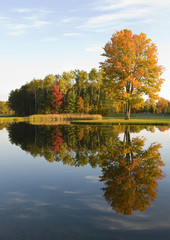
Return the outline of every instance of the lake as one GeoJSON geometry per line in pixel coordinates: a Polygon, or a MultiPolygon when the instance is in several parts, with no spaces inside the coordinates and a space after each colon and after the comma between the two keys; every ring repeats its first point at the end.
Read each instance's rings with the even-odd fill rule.
{"type": "Polygon", "coordinates": [[[9,125],[0,125],[0,146],[1,150],[0,171],[0,239],[25,239],[48,239],[81,240],[85,239],[120,240],[129,239],[146,240],[169,239],[170,229],[170,128],[163,126],[109,126],[103,127],[63,125],[57,126],[39,126],[20,123],[9,125]]]}

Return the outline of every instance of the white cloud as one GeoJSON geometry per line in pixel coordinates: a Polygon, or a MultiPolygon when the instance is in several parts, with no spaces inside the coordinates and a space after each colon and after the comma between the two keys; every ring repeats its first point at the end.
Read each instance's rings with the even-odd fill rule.
{"type": "Polygon", "coordinates": [[[13,11],[20,13],[32,12],[34,10],[27,8],[18,8],[20,9],[16,9],[13,11]]]}
{"type": "Polygon", "coordinates": [[[97,176],[85,176],[86,179],[98,180],[100,178],[97,176]]]}
{"type": "Polygon", "coordinates": [[[40,41],[46,43],[51,42],[55,42],[59,40],[58,38],[54,37],[48,37],[50,38],[45,38],[40,41]]]}
{"type": "Polygon", "coordinates": [[[78,9],[72,9],[68,11],[71,13],[75,13],[81,11],[81,8],[76,8],[78,9]]]}
{"type": "Polygon", "coordinates": [[[6,24],[7,28],[11,31],[7,33],[9,34],[7,35],[13,35],[17,36],[23,34],[24,34],[28,31],[27,30],[41,27],[52,24],[51,22],[47,21],[35,21],[31,24],[6,24]]]}
{"type": "Polygon", "coordinates": [[[96,17],[94,17],[88,20],[87,23],[87,24],[92,25],[111,22],[114,20],[126,19],[131,18],[129,19],[136,17],[140,17],[140,16],[150,12],[148,9],[139,9],[137,10],[125,11],[123,12],[111,14],[107,14],[96,17]]]}
{"type": "Polygon", "coordinates": [[[92,183],[98,183],[99,181],[99,177],[97,176],[86,176],[84,177],[92,183]]]}
{"type": "Polygon", "coordinates": [[[45,185],[41,185],[41,188],[49,190],[56,190],[60,188],[57,186],[53,186],[45,185]]]}
{"type": "Polygon", "coordinates": [[[15,36],[17,36],[22,35],[26,33],[26,31],[19,30],[17,31],[8,32],[8,35],[15,36]]]}
{"type": "Polygon", "coordinates": [[[149,7],[150,6],[155,6],[153,7],[161,6],[165,6],[170,5],[170,1],[168,0],[156,0],[158,1],[152,0],[124,0],[117,2],[119,1],[111,0],[105,0],[101,3],[100,7],[98,3],[97,2],[97,6],[93,9],[95,10],[102,11],[107,11],[121,9],[126,7],[136,6],[140,6],[138,5],[144,6],[144,5],[149,7]]]}
{"type": "Polygon", "coordinates": [[[40,27],[45,25],[49,25],[53,23],[52,22],[46,21],[36,21],[30,26],[35,27],[40,27]]]}
{"type": "Polygon", "coordinates": [[[102,2],[104,3],[100,6],[97,6],[95,9],[95,10],[104,11],[112,10],[120,8],[122,8],[126,7],[135,3],[135,4],[139,4],[141,2],[140,0],[136,1],[132,0],[127,0],[125,1],[121,1],[120,3],[120,0],[117,4],[117,1],[108,1],[102,2]]]}
{"type": "Polygon", "coordinates": [[[64,33],[64,37],[69,37],[76,36],[80,36],[80,34],[78,33],[64,33]]]}
{"type": "Polygon", "coordinates": [[[12,11],[19,13],[28,13],[37,12],[41,13],[46,14],[54,13],[54,11],[43,9],[29,8],[17,8],[19,9],[15,9],[12,11]]]}
{"type": "Polygon", "coordinates": [[[76,18],[78,17],[69,17],[71,18],[66,18],[61,20],[62,22],[67,23],[71,22],[78,19],[76,18]]]}
{"type": "Polygon", "coordinates": [[[63,192],[66,194],[80,194],[80,192],[78,191],[67,191],[67,190],[63,192]]]}
{"type": "Polygon", "coordinates": [[[24,30],[29,28],[32,26],[25,24],[18,24],[14,25],[11,25],[11,28],[14,30],[24,30]]]}
{"type": "Polygon", "coordinates": [[[108,27],[112,27],[112,30],[114,26],[115,26],[126,23],[127,24],[135,20],[135,22],[140,21],[144,18],[143,17],[147,18],[147,20],[151,21],[152,19],[151,14],[151,10],[143,8],[137,9],[133,8],[129,10],[128,9],[120,11],[110,14],[111,13],[104,14],[94,17],[92,17],[88,19],[81,25],[77,28],[80,29],[98,31],[102,31],[108,28],[108,27]]]}
{"type": "Polygon", "coordinates": [[[0,17],[0,21],[7,20],[10,18],[4,17],[0,17]]]}

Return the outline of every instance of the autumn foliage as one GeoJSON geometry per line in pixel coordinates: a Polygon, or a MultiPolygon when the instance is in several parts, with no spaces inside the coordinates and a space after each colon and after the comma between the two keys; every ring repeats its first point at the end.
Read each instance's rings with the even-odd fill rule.
{"type": "Polygon", "coordinates": [[[52,140],[52,148],[53,152],[58,153],[61,145],[63,144],[63,140],[62,136],[63,136],[62,132],[58,131],[53,131],[52,140]]]}
{"type": "Polygon", "coordinates": [[[54,84],[52,90],[52,105],[54,109],[53,113],[57,114],[58,112],[58,107],[62,105],[63,101],[62,102],[63,98],[63,95],[59,88],[60,87],[56,84],[54,84]]]}
{"type": "Polygon", "coordinates": [[[163,67],[158,65],[157,48],[155,44],[143,33],[139,34],[132,34],[132,30],[127,30],[118,31],[112,36],[111,41],[106,44],[104,48],[104,53],[105,61],[100,64],[104,72],[104,86],[114,95],[114,99],[121,102],[125,104],[125,118],[129,120],[132,107],[140,108],[143,103],[143,95],[147,95],[150,99],[155,99],[158,97],[157,92],[159,92],[163,81],[161,75],[163,71],[163,67]]]}
{"type": "Polygon", "coordinates": [[[168,111],[168,107],[169,101],[161,97],[158,99],[157,106],[157,108],[158,112],[163,113],[167,113],[168,111]]]}

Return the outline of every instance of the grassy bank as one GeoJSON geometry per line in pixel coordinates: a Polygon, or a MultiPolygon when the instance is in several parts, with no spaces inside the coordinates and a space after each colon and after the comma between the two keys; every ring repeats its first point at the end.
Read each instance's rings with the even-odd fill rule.
{"type": "MultiPolygon", "coordinates": [[[[160,113],[131,113],[130,118],[133,119],[147,119],[149,120],[154,119],[158,120],[159,119],[164,120],[162,119],[170,120],[170,113],[164,113],[166,114],[160,113]]],[[[102,118],[104,119],[123,119],[125,118],[125,114],[123,113],[113,113],[115,114],[111,114],[105,117],[102,118]]]]}
{"type": "Polygon", "coordinates": [[[63,124],[67,123],[71,121],[78,120],[102,120],[102,116],[98,114],[91,115],[89,114],[49,114],[45,115],[41,114],[43,115],[33,115],[28,117],[26,121],[33,124],[56,124],[63,123],[63,124]]]}
{"type": "Polygon", "coordinates": [[[10,117],[12,116],[7,117],[1,116],[0,119],[0,123],[9,122],[9,123],[20,122],[25,122],[33,124],[51,125],[52,124],[67,124],[71,122],[69,121],[80,120],[102,120],[102,116],[98,114],[92,114],[94,115],[86,114],[43,114],[39,115],[33,115],[26,117],[10,117]]]}
{"type": "Polygon", "coordinates": [[[71,121],[71,124],[82,125],[170,125],[170,118],[169,120],[163,119],[133,119],[129,120],[119,119],[105,119],[101,121],[100,120],[82,121],[71,121]]]}
{"type": "Polygon", "coordinates": [[[170,125],[170,114],[156,114],[138,113],[132,113],[131,115],[131,119],[129,120],[125,120],[124,118],[124,114],[122,113],[116,113],[106,117],[103,117],[102,122],[101,120],[87,121],[71,121],[72,124],[91,125],[170,125]]]}
{"type": "Polygon", "coordinates": [[[65,124],[70,124],[85,125],[170,125],[170,114],[131,114],[131,119],[129,120],[124,120],[124,114],[113,114],[115,115],[108,117],[104,117],[102,120],[102,116],[97,114],[92,115],[88,114],[44,114],[41,115],[34,115],[27,117],[22,117],[0,116],[0,123],[5,123],[26,122],[32,124],[46,125],[65,124]]]}

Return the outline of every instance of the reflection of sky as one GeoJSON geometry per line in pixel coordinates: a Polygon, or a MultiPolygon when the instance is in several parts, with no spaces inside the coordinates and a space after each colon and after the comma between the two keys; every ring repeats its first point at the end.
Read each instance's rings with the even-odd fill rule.
{"type": "Polygon", "coordinates": [[[147,139],[145,147],[150,145],[154,141],[162,144],[161,152],[162,158],[165,164],[164,168],[166,176],[162,181],[159,181],[158,196],[155,202],[144,213],[137,211],[131,216],[126,216],[115,214],[103,197],[103,193],[101,190],[104,184],[98,181],[102,171],[98,168],[94,169],[89,166],[74,168],[76,167],[65,166],[61,163],[50,163],[41,158],[33,158],[18,147],[10,144],[7,140],[7,135],[5,130],[0,131],[0,147],[1,153],[0,170],[0,232],[3,239],[87,239],[144,239],[162,239],[163,235],[165,240],[170,231],[170,203],[169,199],[170,195],[169,186],[169,158],[170,154],[169,143],[169,130],[161,133],[157,128],[154,133],[144,130],[139,133],[131,133],[132,137],[139,136],[143,136],[147,139]]]}

